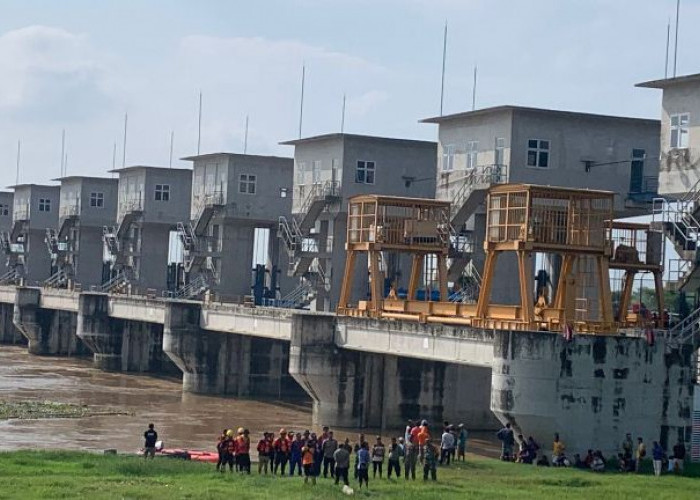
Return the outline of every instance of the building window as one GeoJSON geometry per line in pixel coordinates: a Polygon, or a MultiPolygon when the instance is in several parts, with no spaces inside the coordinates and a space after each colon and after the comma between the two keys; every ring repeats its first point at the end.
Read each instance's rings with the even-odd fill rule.
{"type": "Polygon", "coordinates": [[[99,208],[103,208],[104,206],[104,193],[102,192],[92,192],[90,196],[90,206],[92,207],[99,208]]]}
{"type": "Polygon", "coordinates": [[[670,120],[671,125],[670,130],[670,148],[687,148],[689,143],[689,113],[671,115],[670,120]]]}
{"type": "Polygon", "coordinates": [[[454,170],[455,145],[447,145],[443,147],[442,162],[442,169],[445,173],[454,170]]]}
{"type": "Polygon", "coordinates": [[[0,204],[0,216],[9,216],[9,205],[4,204],[0,204]]]}
{"type": "Polygon", "coordinates": [[[356,174],[355,182],[362,184],[374,184],[375,180],[375,161],[357,161],[356,174]]]}
{"type": "Polygon", "coordinates": [[[50,212],[51,210],[51,201],[50,199],[40,198],[39,201],[38,208],[40,212],[50,212]]]}
{"type": "Polygon", "coordinates": [[[467,141],[467,154],[466,158],[467,162],[467,169],[473,169],[477,167],[478,161],[478,141],[467,141]]]}
{"type": "Polygon", "coordinates": [[[282,188],[280,188],[280,198],[287,198],[288,196],[288,188],[284,187],[282,188]]]}
{"type": "Polygon", "coordinates": [[[256,194],[256,175],[248,174],[241,174],[239,180],[239,192],[246,194],[256,194]]]}
{"type": "Polygon", "coordinates": [[[155,189],[155,201],[169,201],[170,197],[170,186],[166,184],[156,184],[155,189]]]}
{"type": "Polygon", "coordinates": [[[549,166],[550,145],[550,141],[546,140],[531,139],[528,140],[527,159],[527,164],[529,167],[548,168],[549,166]]]}
{"type": "Polygon", "coordinates": [[[494,164],[499,166],[505,164],[505,138],[495,138],[494,157],[494,164]]]}
{"type": "Polygon", "coordinates": [[[312,166],[312,184],[316,184],[320,183],[322,161],[318,160],[317,161],[313,161],[312,166]]]}
{"type": "Polygon", "coordinates": [[[306,163],[304,162],[297,162],[297,174],[296,172],[297,177],[296,182],[299,186],[305,184],[305,177],[306,163]]]}

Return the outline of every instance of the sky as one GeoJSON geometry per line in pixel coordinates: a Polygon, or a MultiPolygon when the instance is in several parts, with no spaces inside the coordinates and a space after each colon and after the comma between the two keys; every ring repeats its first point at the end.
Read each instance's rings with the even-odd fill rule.
{"type": "MultiPolygon", "coordinates": [[[[471,109],[473,69],[478,66],[476,107],[512,104],[597,113],[656,118],[660,116],[660,91],[634,88],[635,83],[664,76],[667,23],[674,21],[676,0],[290,0],[286,1],[76,0],[51,1],[0,0],[0,187],[16,183],[17,143],[21,141],[19,182],[46,182],[60,175],[62,129],[66,135],[67,173],[71,175],[104,175],[114,165],[169,165],[171,132],[174,134],[173,167],[191,166],[178,158],[197,153],[198,101],[202,92],[201,152],[243,152],[246,116],[250,117],[247,153],[292,156],[294,148],[277,143],[298,137],[302,64],[307,67],[302,136],[340,131],[343,94],[346,98],[345,131],[351,133],[434,140],[437,126],[418,123],[421,118],[439,115],[443,28],[448,23],[444,113],[471,109]],[[123,146],[125,112],[129,114],[126,153],[123,146]]],[[[700,72],[696,49],[700,42],[700,0],[682,0],[677,63],[678,75],[700,72]]]]}

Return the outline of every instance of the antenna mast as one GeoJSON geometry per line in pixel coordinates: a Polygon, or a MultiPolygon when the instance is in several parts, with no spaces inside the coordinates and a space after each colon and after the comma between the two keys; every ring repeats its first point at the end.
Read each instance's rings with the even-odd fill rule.
{"type": "Polygon", "coordinates": [[[299,129],[298,134],[300,140],[302,136],[303,113],[304,99],[305,77],[305,62],[302,66],[301,90],[300,102],[299,129]]]}
{"type": "Polygon", "coordinates": [[[62,132],[62,140],[61,157],[60,176],[62,177],[64,176],[65,162],[64,164],[65,152],[65,129],[63,129],[62,132]]]}
{"type": "Polygon", "coordinates": [[[677,73],[677,60],[678,44],[679,22],[680,0],[677,0],[676,11],[676,19],[675,34],[674,51],[673,74],[674,79],[677,73]]]}
{"type": "Polygon", "coordinates": [[[175,131],[171,130],[170,137],[170,145],[169,164],[169,168],[172,168],[173,151],[174,141],[174,132],[175,131]]]}
{"type": "Polygon", "coordinates": [[[476,100],[477,78],[477,67],[475,64],[473,74],[473,80],[472,101],[472,111],[475,110],[476,104],[476,100]]]}
{"type": "Polygon", "coordinates": [[[341,133],[344,133],[345,113],[346,109],[346,96],[347,95],[343,94],[342,108],[341,121],[341,133]]]}
{"type": "Polygon", "coordinates": [[[247,154],[248,133],[249,131],[249,117],[250,116],[246,115],[245,127],[244,138],[244,148],[243,150],[244,154],[247,154]]]}
{"type": "Polygon", "coordinates": [[[440,107],[440,116],[444,115],[443,114],[444,94],[445,71],[446,63],[447,34],[448,26],[446,20],[444,29],[443,48],[442,63],[441,84],[440,107]]]}
{"type": "Polygon", "coordinates": [[[21,140],[18,140],[17,145],[16,169],[16,179],[15,184],[17,185],[19,184],[20,172],[20,168],[21,146],[21,140]]]}
{"type": "Polygon", "coordinates": [[[198,156],[200,154],[201,144],[201,134],[202,112],[202,92],[200,89],[199,96],[199,101],[198,124],[198,135],[197,148],[197,152],[198,156]]]}
{"type": "Polygon", "coordinates": [[[126,159],[126,155],[127,135],[128,117],[128,113],[129,112],[125,113],[124,122],[124,127],[123,146],[123,150],[122,167],[125,167],[126,159]]]}

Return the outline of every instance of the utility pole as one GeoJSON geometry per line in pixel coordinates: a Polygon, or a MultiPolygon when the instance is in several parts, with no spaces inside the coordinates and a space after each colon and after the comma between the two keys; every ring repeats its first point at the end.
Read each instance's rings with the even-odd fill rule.
{"type": "Polygon", "coordinates": [[[446,58],[447,38],[448,26],[446,20],[444,28],[443,46],[442,63],[441,84],[440,107],[440,116],[443,115],[444,95],[445,71],[446,67],[446,58]]]}

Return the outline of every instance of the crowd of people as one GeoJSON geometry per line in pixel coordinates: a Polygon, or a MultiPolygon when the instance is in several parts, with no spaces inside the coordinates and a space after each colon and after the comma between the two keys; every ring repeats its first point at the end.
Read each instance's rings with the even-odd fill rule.
{"type": "MultiPolygon", "coordinates": [[[[559,434],[555,432],[552,446],[551,463],[543,452],[538,458],[540,447],[531,435],[526,440],[521,433],[516,438],[509,422],[495,435],[501,442],[501,460],[541,466],[566,467],[572,467],[600,472],[604,472],[609,465],[601,450],[588,449],[586,455],[582,459],[580,454],[574,454],[573,459],[569,459],[566,454],[566,447],[559,434]],[[518,450],[514,451],[517,444],[518,450]]],[[[621,472],[640,472],[640,467],[643,461],[647,459],[647,448],[642,437],[637,437],[636,446],[632,438],[632,434],[628,433],[622,443],[616,458],[617,470],[621,472]]],[[[670,458],[658,441],[653,441],[651,455],[654,474],[660,476],[665,462],[669,472],[682,472],[686,454],[686,447],[680,440],[673,447],[670,458]]]]}
{"type": "MultiPolygon", "coordinates": [[[[371,444],[364,434],[360,434],[354,444],[349,439],[339,442],[328,427],[324,427],[320,435],[310,431],[296,432],[280,429],[278,433],[263,432],[255,447],[258,459],[257,473],[285,476],[303,476],[306,483],[316,484],[317,477],[330,478],[337,484],[350,485],[350,474],[358,483],[360,488],[369,486],[370,470],[373,479],[383,478],[386,463],[386,478],[416,480],[416,467],[422,467],[424,480],[437,480],[437,465],[447,466],[454,460],[465,460],[467,440],[467,431],[464,425],[454,426],[445,421],[439,436],[433,436],[428,422],[424,420],[419,424],[409,421],[403,436],[391,437],[387,445],[379,435],[371,444]]],[[[217,442],[218,460],[216,470],[251,474],[251,438],[248,429],[240,428],[235,431],[224,428],[217,442]]]]}

